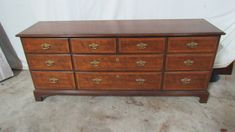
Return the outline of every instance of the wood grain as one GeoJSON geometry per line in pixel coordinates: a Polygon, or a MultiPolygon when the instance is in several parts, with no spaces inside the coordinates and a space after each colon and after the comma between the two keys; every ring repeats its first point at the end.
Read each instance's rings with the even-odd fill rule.
{"type": "Polygon", "coordinates": [[[28,54],[27,57],[29,66],[31,70],[73,70],[72,67],[71,57],[70,55],[62,54],[32,54],[28,54]],[[48,61],[52,61],[51,65],[50,67],[50,63],[48,66],[48,61]]]}
{"type": "Polygon", "coordinates": [[[159,71],[162,69],[163,61],[163,55],[117,55],[73,55],[75,70],[86,71],[159,71]],[[142,61],[146,62],[144,66],[138,66],[136,62],[142,61]],[[99,61],[98,62],[97,66],[92,65],[91,63],[95,61],[99,61]]]}
{"type": "Polygon", "coordinates": [[[150,36],[189,36],[202,35],[206,36],[211,35],[221,35],[225,33],[214,26],[207,21],[203,19],[168,19],[156,20],[109,20],[75,21],[47,21],[39,22],[35,24],[29,28],[18,34],[16,36],[25,37],[120,37],[124,36],[126,37],[137,36],[141,37],[150,36]]]}
{"type": "Polygon", "coordinates": [[[117,90],[119,91],[115,90],[43,90],[35,89],[34,92],[35,100],[38,101],[43,101],[46,97],[56,95],[70,95],[89,96],[195,96],[200,98],[199,101],[201,103],[206,103],[208,99],[209,94],[208,91],[204,90],[196,91],[168,91],[150,90],[117,90]]]}
{"type": "Polygon", "coordinates": [[[184,71],[191,70],[202,70],[207,71],[205,70],[210,70],[213,64],[213,60],[214,56],[213,54],[177,54],[171,55],[167,55],[166,60],[166,67],[165,67],[167,71],[179,71],[186,70],[184,71]],[[190,65],[186,63],[187,61],[191,61],[194,62],[190,65]]]}
{"type": "Polygon", "coordinates": [[[160,89],[161,79],[161,73],[149,72],[98,72],[100,73],[94,72],[77,72],[76,75],[77,81],[79,85],[78,89],[83,90],[155,90],[160,89]],[[93,81],[93,79],[101,79],[101,80],[98,84],[93,81]],[[145,81],[143,83],[139,82],[138,83],[138,79],[145,81]]]}
{"type": "Polygon", "coordinates": [[[55,90],[76,89],[74,76],[73,72],[55,72],[49,71],[51,72],[39,71],[32,71],[31,73],[36,89],[42,89],[51,90],[49,89],[55,90]],[[51,83],[49,79],[51,78],[55,78],[59,80],[55,83],[51,83]]]}
{"type": "Polygon", "coordinates": [[[195,96],[200,97],[200,102],[206,103],[209,95],[207,89],[217,48],[219,43],[220,35],[225,33],[203,19],[182,19],[180,20],[112,20],[90,21],[67,21],[39,22],[29,28],[18,34],[21,38],[35,87],[34,95],[36,101],[41,101],[46,97],[52,95],[143,95],[176,96],[195,96]],[[49,68],[45,68],[45,62],[49,59],[55,61],[55,65],[49,68]],[[47,49],[41,45],[46,43],[50,45],[47,49]],[[72,71],[64,71],[68,69],[72,71]]]}
{"type": "Polygon", "coordinates": [[[218,37],[172,37],[168,38],[168,52],[171,53],[201,53],[205,52],[212,53],[216,51],[218,41],[218,37]],[[194,42],[198,44],[195,48],[193,48],[187,47],[187,44],[191,42],[194,42]]]}
{"type": "Polygon", "coordinates": [[[73,38],[70,40],[72,49],[72,53],[116,53],[116,39],[114,38],[73,38]],[[98,48],[93,49],[88,45],[95,44],[97,45],[96,47],[98,48]]]}
{"type": "Polygon", "coordinates": [[[209,76],[209,72],[166,72],[164,76],[165,76],[163,89],[166,90],[206,90],[208,83],[209,76]],[[181,80],[181,79],[186,78],[192,79],[191,80],[189,84],[183,84],[181,80]]]}
{"type": "Polygon", "coordinates": [[[165,42],[166,38],[120,38],[119,41],[119,52],[122,53],[163,53],[165,49],[165,42]],[[140,45],[140,44],[144,44],[147,45],[141,48],[140,45]]]}
{"type": "Polygon", "coordinates": [[[66,38],[22,38],[22,44],[24,45],[24,49],[26,53],[69,53],[69,48],[68,39],[66,38]],[[50,44],[49,48],[48,49],[44,49],[42,48],[42,44],[50,44]]]}

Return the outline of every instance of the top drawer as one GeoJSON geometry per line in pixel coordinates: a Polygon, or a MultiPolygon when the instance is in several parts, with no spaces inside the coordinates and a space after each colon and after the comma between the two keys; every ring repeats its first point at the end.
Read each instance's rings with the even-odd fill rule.
{"type": "Polygon", "coordinates": [[[123,38],[119,39],[119,52],[122,53],[160,53],[164,52],[165,46],[165,38],[123,38]]]}
{"type": "Polygon", "coordinates": [[[112,38],[73,38],[75,39],[71,39],[71,45],[73,54],[74,53],[115,53],[116,51],[116,39],[112,38]]]}
{"type": "Polygon", "coordinates": [[[68,39],[64,38],[22,38],[23,46],[24,44],[24,49],[26,53],[69,53],[69,48],[68,39]]]}
{"type": "Polygon", "coordinates": [[[218,37],[169,37],[168,42],[168,52],[173,53],[187,53],[194,52],[199,53],[206,52],[210,53],[215,52],[215,51],[217,47],[218,41],[218,37]]]}

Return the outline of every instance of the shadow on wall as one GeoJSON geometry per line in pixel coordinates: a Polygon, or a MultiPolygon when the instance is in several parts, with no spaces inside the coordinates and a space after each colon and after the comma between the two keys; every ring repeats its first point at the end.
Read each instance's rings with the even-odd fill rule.
{"type": "Polygon", "coordinates": [[[6,57],[7,60],[9,64],[12,69],[21,69],[23,68],[22,64],[15,51],[3,27],[1,23],[0,24],[0,46],[3,52],[6,57]]]}

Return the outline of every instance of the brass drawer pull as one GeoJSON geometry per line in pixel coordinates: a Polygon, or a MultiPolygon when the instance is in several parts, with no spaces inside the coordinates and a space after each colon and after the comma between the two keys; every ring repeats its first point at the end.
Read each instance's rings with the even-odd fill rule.
{"type": "Polygon", "coordinates": [[[46,43],[42,43],[44,44],[41,44],[42,49],[45,50],[49,49],[51,46],[51,44],[46,43]]]}
{"type": "Polygon", "coordinates": [[[120,60],[117,56],[115,60],[117,62],[119,62],[120,60]]]}
{"type": "Polygon", "coordinates": [[[194,61],[190,59],[186,60],[184,62],[185,65],[189,66],[193,65],[194,61]]]}
{"type": "Polygon", "coordinates": [[[120,75],[116,75],[116,78],[120,78],[120,75]]]}
{"type": "Polygon", "coordinates": [[[138,49],[145,49],[148,45],[149,44],[143,43],[139,43],[136,45],[138,49]]]}
{"type": "Polygon", "coordinates": [[[196,48],[199,44],[195,42],[189,42],[191,43],[187,43],[186,46],[190,48],[196,48]]]}
{"type": "Polygon", "coordinates": [[[183,85],[187,85],[191,83],[191,79],[189,78],[184,78],[180,79],[180,81],[183,85]]]}
{"type": "Polygon", "coordinates": [[[92,43],[88,45],[90,49],[91,48],[92,50],[96,50],[99,46],[99,45],[95,43],[92,43]]]}
{"type": "Polygon", "coordinates": [[[100,63],[100,61],[96,60],[94,60],[90,62],[91,65],[95,67],[97,67],[100,63]]]}
{"type": "Polygon", "coordinates": [[[145,66],[146,62],[147,61],[140,60],[138,61],[136,61],[137,66],[145,66]]]}
{"type": "Polygon", "coordinates": [[[92,82],[96,84],[100,84],[102,81],[103,80],[99,78],[96,78],[92,79],[92,82]]]}
{"type": "Polygon", "coordinates": [[[55,63],[56,62],[52,60],[49,60],[45,61],[45,64],[49,67],[54,65],[55,63]]]}
{"type": "Polygon", "coordinates": [[[141,85],[143,85],[146,80],[141,78],[137,79],[136,78],[136,82],[141,85]]]}
{"type": "Polygon", "coordinates": [[[49,80],[48,78],[49,82],[53,84],[58,83],[58,81],[59,79],[52,77],[54,78],[49,78],[49,80]]]}

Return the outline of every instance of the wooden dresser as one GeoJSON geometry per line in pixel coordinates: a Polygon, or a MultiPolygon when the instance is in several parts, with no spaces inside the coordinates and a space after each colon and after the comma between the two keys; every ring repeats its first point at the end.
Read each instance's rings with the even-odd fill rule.
{"type": "Polygon", "coordinates": [[[24,49],[35,88],[34,93],[36,101],[41,101],[48,96],[55,95],[110,95],[131,96],[135,95],[166,96],[195,96],[200,97],[200,102],[207,102],[209,94],[207,90],[212,68],[220,37],[225,33],[203,19],[184,19],[179,20],[130,20],[84,21],[57,21],[39,22],[17,35],[21,39],[24,49]]]}

